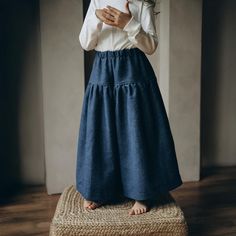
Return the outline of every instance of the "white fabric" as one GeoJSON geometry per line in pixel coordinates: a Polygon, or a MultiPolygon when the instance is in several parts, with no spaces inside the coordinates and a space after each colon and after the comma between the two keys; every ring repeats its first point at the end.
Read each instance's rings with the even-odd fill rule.
{"type": "Polygon", "coordinates": [[[110,51],[137,47],[147,54],[153,54],[158,46],[158,37],[156,31],[155,18],[153,12],[153,7],[149,4],[144,3],[143,6],[142,13],[140,16],[142,1],[138,0],[129,0],[129,7],[132,14],[132,18],[130,20],[123,29],[116,27],[111,26],[104,23],[96,16],[95,11],[96,9],[100,9],[105,7],[108,5],[112,6],[124,12],[128,12],[125,8],[126,0],[91,0],[89,7],[87,12],[80,32],[79,39],[81,45],[84,50],[88,51],[94,49],[97,51],[103,51],[110,50],[110,51]]]}

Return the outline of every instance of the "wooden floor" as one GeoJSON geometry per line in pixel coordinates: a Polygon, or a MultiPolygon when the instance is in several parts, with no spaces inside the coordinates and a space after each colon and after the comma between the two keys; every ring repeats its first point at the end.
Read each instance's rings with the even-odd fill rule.
{"type": "MultiPolygon", "coordinates": [[[[199,236],[217,235],[222,236],[236,236],[236,167],[228,167],[226,168],[217,168],[205,170],[202,174],[202,178],[200,182],[189,182],[185,183],[180,187],[170,192],[176,201],[181,207],[185,215],[190,231],[190,235],[199,236]]],[[[0,236],[20,236],[37,235],[44,236],[48,235],[50,222],[53,216],[60,195],[47,195],[46,190],[44,186],[37,186],[24,189],[18,195],[11,199],[11,202],[0,205],[0,236]]]]}

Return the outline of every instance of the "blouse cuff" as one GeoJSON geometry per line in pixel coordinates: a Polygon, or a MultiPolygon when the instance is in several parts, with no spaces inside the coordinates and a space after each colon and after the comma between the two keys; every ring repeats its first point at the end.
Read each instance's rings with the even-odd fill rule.
{"type": "Polygon", "coordinates": [[[124,27],[123,30],[124,31],[126,31],[127,32],[129,36],[135,36],[138,32],[139,34],[139,32],[141,28],[141,23],[134,18],[134,16],[131,17],[131,18],[124,27]]]}

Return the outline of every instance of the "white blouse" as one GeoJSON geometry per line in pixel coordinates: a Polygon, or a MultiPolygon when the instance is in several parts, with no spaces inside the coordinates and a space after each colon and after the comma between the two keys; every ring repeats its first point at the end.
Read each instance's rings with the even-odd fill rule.
{"type": "Polygon", "coordinates": [[[105,24],[96,16],[95,11],[97,9],[104,8],[109,5],[118,9],[121,11],[126,12],[125,6],[126,0],[91,0],[90,4],[83,23],[79,36],[79,40],[81,45],[84,50],[88,51],[94,49],[97,51],[103,51],[110,50],[110,51],[137,47],[147,54],[151,55],[154,53],[158,45],[158,37],[156,31],[156,26],[155,22],[154,9],[152,5],[145,2],[142,6],[142,0],[129,0],[129,8],[132,14],[132,18],[130,20],[123,29],[105,24]]]}

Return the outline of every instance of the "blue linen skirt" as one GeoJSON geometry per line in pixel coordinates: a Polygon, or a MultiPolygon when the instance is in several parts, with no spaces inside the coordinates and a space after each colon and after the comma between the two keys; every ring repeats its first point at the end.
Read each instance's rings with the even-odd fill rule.
{"type": "Polygon", "coordinates": [[[158,198],[159,193],[165,193],[179,186],[183,183],[180,175],[176,156],[175,147],[167,115],[154,71],[149,61],[144,52],[137,48],[131,48],[112,51],[96,51],[92,69],[87,87],[85,91],[80,121],[77,150],[76,177],[76,188],[85,199],[97,202],[107,202],[122,198],[122,196],[137,200],[153,199],[158,198]]]}

